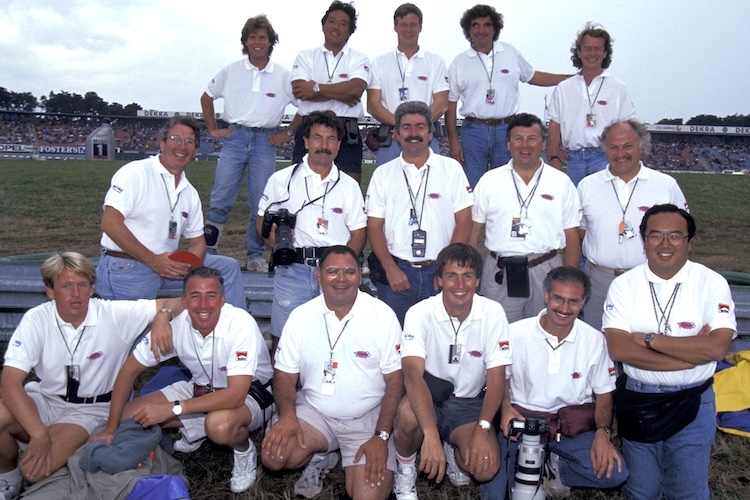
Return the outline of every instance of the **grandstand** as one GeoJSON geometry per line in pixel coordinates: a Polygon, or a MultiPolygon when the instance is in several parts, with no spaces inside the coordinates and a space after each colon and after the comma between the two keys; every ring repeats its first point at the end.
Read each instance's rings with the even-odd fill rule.
{"type": "MultiPolygon", "coordinates": [[[[136,117],[114,117],[54,115],[0,111],[0,158],[59,159],[83,159],[85,155],[85,138],[103,122],[110,122],[115,130],[116,159],[126,161],[158,152],[158,131],[165,118],[176,114],[189,115],[202,118],[200,113],[156,111],[149,110],[136,117]]],[[[651,125],[652,151],[643,158],[649,166],[660,170],[701,172],[750,172],[750,127],[682,125],[651,125]]],[[[201,137],[201,144],[197,156],[198,160],[218,159],[221,149],[221,141],[210,136],[204,128],[201,137]]],[[[290,160],[293,146],[289,143],[277,147],[277,159],[290,160]]],[[[374,122],[370,116],[359,125],[362,135],[374,122]]],[[[441,138],[440,143],[441,154],[448,154],[447,138],[441,138]]],[[[374,161],[374,153],[365,148],[364,159],[367,163],[374,161]]],[[[284,115],[284,123],[291,121],[292,116],[284,115]]]]}

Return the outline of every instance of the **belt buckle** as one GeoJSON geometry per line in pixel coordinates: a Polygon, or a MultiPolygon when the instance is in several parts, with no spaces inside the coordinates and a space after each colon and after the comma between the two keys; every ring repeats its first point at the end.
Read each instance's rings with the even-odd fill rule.
{"type": "Polygon", "coordinates": [[[305,257],[303,260],[305,265],[313,267],[318,267],[319,262],[319,258],[313,257],[305,257]]]}
{"type": "Polygon", "coordinates": [[[420,269],[424,266],[423,265],[422,263],[414,263],[410,262],[410,266],[415,269],[420,269]]]}
{"type": "Polygon", "coordinates": [[[627,271],[624,269],[613,269],[614,273],[614,276],[617,277],[625,273],[627,271]]]}

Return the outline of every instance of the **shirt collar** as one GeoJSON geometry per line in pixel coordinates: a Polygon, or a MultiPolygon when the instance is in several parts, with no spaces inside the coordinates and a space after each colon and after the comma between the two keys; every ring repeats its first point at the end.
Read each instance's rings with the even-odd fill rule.
{"type": "Polygon", "coordinates": [[[273,73],[274,67],[273,61],[269,61],[263,70],[259,69],[250,62],[249,58],[246,57],[244,60],[244,66],[246,70],[253,70],[261,72],[273,73]]]}

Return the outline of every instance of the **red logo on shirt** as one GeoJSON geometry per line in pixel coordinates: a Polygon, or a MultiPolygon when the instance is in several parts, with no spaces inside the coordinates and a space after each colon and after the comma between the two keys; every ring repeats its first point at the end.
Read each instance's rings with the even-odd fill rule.
{"type": "Polygon", "coordinates": [[[275,98],[276,96],[276,94],[271,92],[267,93],[266,92],[266,96],[270,98],[275,98]]]}
{"type": "Polygon", "coordinates": [[[365,65],[364,68],[365,71],[369,72],[369,66],[365,65]]]}
{"type": "Polygon", "coordinates": [[[236,353],[236,360],[239,361],[246,361],[247,359],[247,351],[239,351],[237,352],[236,353]]]}
{"type": "Polygon", "coordinates": [[[338,207],[336,207],[331,209],[334,214],[341,214],[343,213],[343,209],[338,207]]]}
{"type": "Polygon", "coordinates": [[[188,219],[188,217],[189,217],[187,212],[182,210],[181,215],[184,219],[188,219]]]}
{"type": "Polygon", "coordinates": [[[102,351],[97,351],[88,356],[88,360],[92,361],[100,358],[104,355],[102,351]]]}
{"type": "Polygon", "coordinates": [[[425,76],[418,76],[418,80],[422,81],[426,81],[429,79],[425,76]]]}
{"type": "Polygon", "coordinates": [[[480,358],[483,356],[483,351],[471,350],[469,353],[471,357],[480,358]]]}
{"type": "Polygon", "coordinates": [[[367,359],[371,356],[370,355],[369,351],[356,351],[354,354],[356,355],[354,356],[360,359],[367,359]]]}
{"type": "Polygon", "coordinates": [[[611,376],[615,376],[616,374],[616,369],[614,367],[610,367],[608,370],[609,375],[611,376]]]}
{"type": "Polygon", "coordinates": [[[501,351],[505,351],[509,349],[509,341],[503,341],[499,342],[499,348],[500,346],[501,351]]]}
{"type": "Polygon", "coordinates": [[[503,69],[502,68],[501,73],[505,74],[509,74],[510,71],[507,69],[503,69]]]}
{"type": "Polygon", "coordinates": [[[678,325],[679,328],[689,330],[695,328],[695,323],[686,321],[684,322],[679,322],[678,325]]]}
{"type": "Polygon", "coordinates": [[[645,213],[649,208],[648,206],[642,206],[638,207],[638,210],[645,213]]]}
{"type": "Polygon", "coordinates": [[[438,193],[432,193],[428,194],[428,196],[430,199],[440,199],[441,197],[442,196],[438,193]]]}
{"type": "Polygon", "coordinates": [[[469,185],[467,185],[466,188],[467,193],[472,193],[473,191],[472,187],[469,185]]]}
{"type": "Polygon", "coordinates": [[[542,194],[541,197],[542,199],[550,201],[554,200],[554,196],[549,194],[542,194]]]}
{"type": "Polygon", "coordinates": [[[400,350],[401,346],[400,344],[397,344],[395,347],[396,352],[400,354],[400,350]]]}
{"type": "Polygon", "coordinates": [[[573,372],[571,375],[574,380],[582,378],[582,374],[579,372],[573,372]]]}
{"type": "Polygon", "coordinates": [[[597,101],[598,104],[603,106],[607,105],[607,101],[603,100],[599,100],[601,101],[597,101]]]}
{"type": "Polygon", "coordinates": [[[727,304],[721,304],[721,302],[718,306],[719,312],[722,313],[729,313],[730,311],[730,306],[727,304]]]}
{"type": "MultiPolygon", "coordinates": [[[[337,76],[342,79],[348,79],[349,77],[349,75],[345,73],[343,73],[337,76]]],[[[367,70],[366,66],[365,69],[367,70]]]]}

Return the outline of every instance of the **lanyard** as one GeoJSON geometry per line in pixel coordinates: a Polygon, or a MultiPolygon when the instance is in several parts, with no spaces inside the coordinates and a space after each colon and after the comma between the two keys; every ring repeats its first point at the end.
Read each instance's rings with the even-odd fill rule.
{"type": "Polygon", "coordinates": [[[336,186],[342,176],[339,170],[339,175],[335,182],[331,186],[329,180],[323,194],[314,199],[311,200],[308,187],[308,177],[304,178],[305,187],[307,199],[308,201],[304,202],[302,206],[295,214],[295,215],[302,211],[305,207],[310,205],[314,205],[317,201],[322,199],[321,212],[321,218],[324,218],[325,214],[325,198],[330,191],[336,186]]]}
{"type": "Polygon", "coordinates": [[[424,211],[424,207],[426,196],[427,186],[429,178],[430,166],[427,165],[426,175],[422,174],[416,195],[414,194],[409,182],[405,171],[403,169],[402,171],[410,198],[412,209],[416,217],[418,227],[421,231],[421,221],[424,211]],[[421,210],[417,215],[416,204],[419,194],[422,189],[422,184],[424,180],[424,189],[421,210]]]}
{"type": "Polygon", "coordinates": [[[326,331],[328,341],[329,345],[329,353],[330,357],[329,360],[333,362],[333,356],[335,348],[345,329],[348,325],[351,318],[349,318],[343,326],[336,339],[332,344],[331,341],[330,335],[327,323],[327,317],[324,313],[324,323],[326,331]]]}
{"type": "Polygon", "coordinates": [[[593,107],[596,102],[597,99],[603,85],[604,81],[606,77],[602,77],[599,88],[594,98],[593,103],[589,92],[588,86],[585,82],[585,78],[584,80],[584,84],[586,88],[587,95],[589,103],[590,113],[593,113],[593,107]]]}
{"type": "Polygon", "coordinates": [[[458,344],[457,339],[457,337],[463,323],[463,321],[459,321],[458,326],[459,327],[455,327],[453,321],[453,317],[449,317],[450,323],[452,328],[454,332],[454,344],[458,344]]]}
{"type": "Polygon", "coordinates": [[[677,293],[681,285],[681,282],[676,284],[673,291],[664,308],[661,307],[652,282],[649,282],[650,290],[655,317],[657,321],[657,332],[668,336],[671,332],[671,328],[669,325],[669,318],[674,305],[677,293]],[[657,312],[657,307],[661,314],[661,318],[657,312]],[[662,322],[664,325],[664,330],[661,329],[662,322]]]}
{"type": "Polygon", "coordinates": [[[57,325],[62,339],[70,356],[70,365],[73,365],[74,356],[80,344],[86,329],[85,325],[72,352],[71,351],[63,333],[61,326],[58,322],[57,325]]]}
{"type": "Polygon", "coordinates": [[[324,56],[328,78],[327,83],[331,83],[336,70],[343,56],[343,49],[338,56],[334,56],[334,60],[337,60],[332,71],[329,68],[327,57],[327,52],[324,52],[324,56]]]}
{"type": "Polygon", "coordinates": [[[621,223],[624,229],[625,218],[626,212],[632,199],[634,193],[636,189],[639,179],[637,179],[629,196],[625,206],[623,207],[619,199],[619,196],[617,190],[614,185],[614,179],[612,179],[611,182],[612,187],[619,205],[622,211],[622,219],[621,223]]]}
{"type": "MultiPolygon", "coordinates": [[[[402,88],[405,87],[405,81],[406,67],[402,70],[399,59],[399,53],[397,50],[395,53],[397,64],[401,78],[402,82],[402,88]]],[[[407,66],[408,64],[408,57],[407,59],[407,66]]]]}
{"type": "Polygon", "coordinates": [[[162,174],[162,179],[165,189],[166,196],[168,201],[168,205],[170,206],[170,220],[174,222],[174,210],[180,198],[181,192],[177,193],[177,197],[174,204],[171,203],[171,199],[168,186],[165,178],[162,174]]]}
{"type": "Polygon", "coordinates": [[[539,184],[543,172],[544,164],[540,168],[539,174],[535,183],[531,191],[525,199],[522,198],[516,182],[514,172],[511,168],[511,176],[517,196],[517,199],[520,205],[521,215],[525,212],[528,217],[528,209],[533,196],[539,184]]]}
{"type": "Polygon", "coordinates": [[[492,77],[494,73],[494,58],[495,54],[494,49],[491,52],[491,59],[489,54],[487,55],[487,59],[491,60],[491,65],[490,70],[488,71],[485,63],[481,57],[480,52],[477,52],[477,58],[484,70],[487,75],[489,84],[489,88],[492,89],[492,77]]]}
{"type": "Polygon", "coordinates": [[[200,355],[195,339],[191,337],[195,353],[196,353],[197,360],[200,365],[202,370],[209,382],[207,389],[212,392],[213,388],[214,364],[215,342],[215,333],[213,330],[210,335],[212,335],[211,360],[211,371],[210,376],[203,365],[201,353],[200,355]]]}

